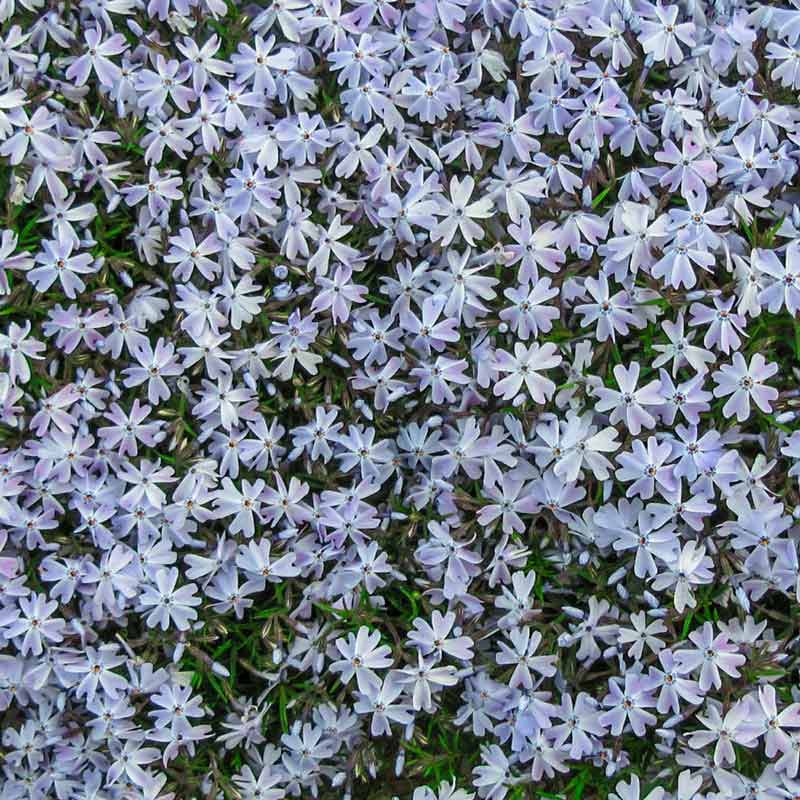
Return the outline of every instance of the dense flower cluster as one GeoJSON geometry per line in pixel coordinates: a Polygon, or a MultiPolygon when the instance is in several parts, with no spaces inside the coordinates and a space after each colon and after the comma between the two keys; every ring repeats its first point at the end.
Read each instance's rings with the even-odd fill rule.
{"type": "Polygon", "coordinates": [[[777,800],[800,797],[799,569],[800,338],[800,4],[728,0],[274,0],[256,5],[208,0],[0,0],[0,366],[0,798],[73,800],[324,797],[456,800],[607,795],[616,800],[777,800]]]}

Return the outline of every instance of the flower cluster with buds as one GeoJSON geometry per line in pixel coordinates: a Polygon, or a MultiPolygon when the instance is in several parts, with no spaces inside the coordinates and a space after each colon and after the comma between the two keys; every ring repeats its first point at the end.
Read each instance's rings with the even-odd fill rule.
{"type": "Polygon", "coordinates": [[[800,798],[800,188],[800,2],[796,0],[228,0],[0,0],[0,557],[0,800],[278,800],[287,797],[447,800],[596,797],[617,800],[783,800],[800,798]]]}

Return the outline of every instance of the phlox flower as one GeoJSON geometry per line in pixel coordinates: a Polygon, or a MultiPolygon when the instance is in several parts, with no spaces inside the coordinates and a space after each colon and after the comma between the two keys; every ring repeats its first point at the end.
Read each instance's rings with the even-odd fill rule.
{"type": "Polygon", "coordinates": [[[611,411],[610,420],[613,425],[623,420],[633,436],[638,435],[643,427],[648,428],[655,428],[655,419],[646,407],[657,405],[662,402],[659,381],[653,380],[642,387],[637,387],[640,374],[640,365],[635,362],[627,368],[620,364],[614,367],[613,373],[620,390],[601,388],[595,390],[599,400],[596,407],[600,411],[611,411]]]}
{"type": "Polygon", "coordinates": [[[772,409],[771,403],[778,399],[779,393],[775,388],[765,385],[765,381],[778,372],[778,364],[768,362],[759,352],[755,354],[748,365],[742,353],[734,352],[731,364],[724,364],[713,375],[716,385],[714,392],[714,397],[729,397],[723,408],[723,412],[726,417],[736,416],[740,422],[746,420],[751,414],[751,399],[760,410],[767,414],[771,413],[772,409]]]}
{"type": "Polygon", "coordinates": [[[510,374],[496,383],[494,387],[494,394],[506,400],[511,400],[517,397],[524,385],[534,403],[543,404],[552,396],[556,387],[551,380],[540,375],[539,372],[558,366],[563,361],[554,344],[548,343],[541,345],[534,343],[530,348],[518,342],[514,346],[513,355],[504,350],[496,351],[494,368],[500,372],[510,374]]]}

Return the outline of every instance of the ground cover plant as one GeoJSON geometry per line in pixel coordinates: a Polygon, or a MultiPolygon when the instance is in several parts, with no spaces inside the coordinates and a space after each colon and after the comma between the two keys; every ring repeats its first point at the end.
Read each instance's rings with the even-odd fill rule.
{"type": "Polygon", "coordinates": [[[437,800],[779,800],[800,798],[800,692],[798,680],[800,494],[800,3],[601,0],[282,0],[253,4],[219,0],[0,0],[0,799],[141,800],[327,798],[437,800]]]}

